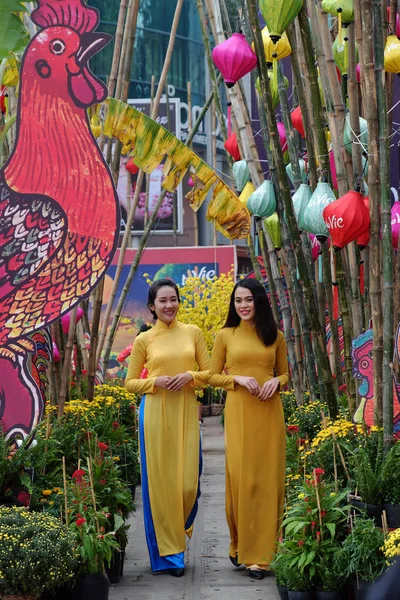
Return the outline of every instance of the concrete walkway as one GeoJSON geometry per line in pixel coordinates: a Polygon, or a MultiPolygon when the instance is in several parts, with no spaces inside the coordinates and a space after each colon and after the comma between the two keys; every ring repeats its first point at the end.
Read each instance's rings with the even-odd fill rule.
{"type": "Polygon", "coordinates": [[[112,587],[109,600],[279,600],[273,577],[269,576],[261,581],[250,580],[245,568],[234,569],[228,558],[229,540],[229,533],[225,518],[224,505],[224,476],[225,466],[222,428],[219,423],[219,417],[204,418],[203,440],[204,468],[201,484],[202,496],[192,538],[188,543],[186,555],[186,575],[179,579],[164,574],[156,575],[151,573],[145,538],[140,495],[140,489],[137,495],[137,508],[135,516],[131,518],[130,539],[125,564],[124,575],[119,584],[112,587]]]}

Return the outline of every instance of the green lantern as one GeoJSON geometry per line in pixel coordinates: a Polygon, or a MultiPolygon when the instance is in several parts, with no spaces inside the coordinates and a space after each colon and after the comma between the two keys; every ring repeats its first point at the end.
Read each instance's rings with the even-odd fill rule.
{"type": "MultiPolygon", "coordinates": [[[[362,145],[362,151],[364,154],[364,149],[367,150],[368,146],[368,131],[367,122],[364,118],[360,117],[359,120],[359,126],[360,134],[358,139],[362,145]]],[[[345,120],[344,135],[344,147],[351,155],[352,151],[352,135],[349,115],[347,115],[345,120]]],[[[358,143],[356,139],[354,143],[358,143]]]]}
{"type": "Polygon", "coordinates": [[[347,75],[348,71],[348,40],[347,36],[343,36],[340,30],[334,42],[332,47],[333,49],[334,61],[342,76],[347,75]]]}
{"type": "Polygon", "coordinates": [[[325,207],[336,199],[332,189],[328,183],[319,181],[304,212],[304,229],[315,235],[320,242],[324,241],[328,238],[329,233],[322,214],[325,207]]]}
{"type": "MultiPolygon", "coordinates": [[[[270,80],[270,86],[272,99],[273,109],[275,110],[279,103],[280,102],[279,97],[278,85],[277,70],[276,68],[268,70],[268,76],[270,80]]],[[[261,85],[258,76],[256,82],[256,89],[260,97],[262,96],[261,85]]],[[[284,76],[284,84],[287,91],[289,87],[289,83],[288,79],[284,76]]]]}
{"type": "Polygon", "coordinates": [[[268,218],[264,219],[264,225],[267,231],[276,250],[280,250],[282,246],[282,236],[281,231],[278,214],[274,211],[273,215],[268,218]]]}
{"type": "Polygon", "coordinates": [[[301,231],[306,228],[304,220],[304,214],[312,196],[312,191],[309,185],[302,183],[298,189],[292,197],[293,206],[295,215],[299,230],[301,231]]]}
{"type": "Polygon", "coordinates": [[[275,44],[281,37],[283,33],[294,20],[302,8],[303,0],[259,0],[259,6],[263,17],[269,30],[270,37],[275,44]]]}
{"type": "MultiPolygon", "coordinates": [[[[298,161],[301,175],[301,181],[305,184],[307,181],[306,164],[304,160],[300,158],[298,161]]],[[[289,178],[292,184],[294,185],[294,180],[291,163],[289,163],[286,167],[286,171],[289,178]]]]}
{"type": "Polygon", "coordinates": [[[240,194],[242,192],[246,184],[250,179],[250,174],[246,160],[241,160],[237,161],[233,164],[233,174],[236,188],[240,194]]]}
{"type": "Polygon", "coordinates": [[[272,181],[268,180],[263,182],[259,188],[251,195],[247,202],[247,207],[250,213],[256,216],[266,218],[271,216],[276,210],[276,203],[275,190],[272,181]]]}
{"type": "Polygon", "coordinates": [[[354,11],[353,0],[322,0],[321,6],[322,10],[328,13],[333,16],[337,16],[339,21],[338,25],[339,31],[342,24],[348,24],[354,20],[354,11]]]}

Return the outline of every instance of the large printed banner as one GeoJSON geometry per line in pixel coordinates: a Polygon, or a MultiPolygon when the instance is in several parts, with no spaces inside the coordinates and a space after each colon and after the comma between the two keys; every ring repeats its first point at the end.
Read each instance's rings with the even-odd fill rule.
{"type": "MultiPolygon", "coordinates": [[[[119,328],[117,332],[109,365],[109,373],[122,376],[121,367],[116,358],[133,340],[138,330],[142,324],[151,321],[152,317],[146,306],[149,286],[147,279],[154,280],[164,278],[171,278],[180,286],[184,285],[186,278],[195,276],[204,279],[210,279],[223,273],[229,273],[233,268],[236,273],[236,246],[219,246],[214,247],[153,248],[145,250],[127,298],[119,328]]],[[[117,251],[105,277],[104,303],[103,308],[104,312],[111,290],[114,276],[119,257],[119,251],[117,251]]],[[[117,292],[117,299],[120,294],[137,250],[127,250],[125,257],[123,270],[117,292]]]]}

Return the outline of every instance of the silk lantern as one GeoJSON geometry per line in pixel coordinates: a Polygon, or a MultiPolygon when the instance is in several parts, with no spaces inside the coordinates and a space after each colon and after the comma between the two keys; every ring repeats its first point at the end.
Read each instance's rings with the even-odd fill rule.
{"type": "Polygon", "coordinates": [[[256,216],[264,218],[270,217],[276,210],[276,203],[275,190],[272,181],[266,180],[253,193],[249,198],[247,202],[247,207],[250,213],[256,216]]]}
{"type": "MultiPolygon", "coordinates": [[[[370,237],[370,226],[363,231],[363,232],[358,235],[356,239],[356,243],[360,251],[364,250],[367,245],[368,245],[370,237]]],[[[363,196],[363,201],[365,209],[364,209],[369,217],[370,214],[369,209],[369,197],[367,196],[363,196]]]]}
{"type": "Polygon", "coordinates": [[[263,222],[266,229],[276,250],[280,250],[282,246],[282,236],[281,231],[278,214],[275,212],[273,215],[263,220],[263,222]]]}
{"type": "Polygon", "coordinates": [[[316,235],[320,242],[324,242],[328,237],[329,233],[322,214],[325,207],[336,199],[332,190],[329,184],[325,182],[318,182],[318,183],[304,212],[304,218],[305,228],[307,231],[316,235]]]}
{"type": "Polygon", "coordinates": [[[348,53],[348,40],[347,36],[343,37],[341,29],[334,41],[332,48],[335,63],[340,72],[340,76],[346,76],[348,72],[348,66],[349,62],[348,53]]]}
{"type": "Polygon", "coordinates": [[[58,363],[61,359],[60,351],[59,350],[57,344],[53,341],[52,340],[53,357],[53,361],[54,363],[58,363]]]}
{"type": "Polygon", "coordinates": [[[370,227],[370,219],[369,212],[366,210],[362,195],[359,191],[351,190],[350,191],[324,208],[323,213],[323,217],[331,237],[333,246],[336,252],[340,250],[346,245],[357,239],[357,237],[370,227]]]}
{"type": "Polygon", "coordinates": [[[400,73],[400,40],[394,35],[390,35],[386,40],[384,52],[384,67],[385,71],[393,73],[400,73]]]}
{"type": "Polygon", "coordinates": [[[125,166],[126,170],[132,175],[138,174],[139,168],[133,161],[132,157],[130,157],[127,162],[125,166]]]}
{"type": "MultiPolygon", "coordinates": [[[[274,60],[280,60],[290,55],[292,51],[289,41],[285,32],[282,36],[276,43],[273,42],[269,33],[268,27],[264,27],[262,31],[262,38],[264,49],[266,61],[268,63],[273,63],[274,60]]],[[[252,43],[252,48],[254,51],[254,43],[252,43]]]]}
{"type": "Polygon", "coordinates": [[[241,160],[233,163],[233,173],[236,189],[240,192],[242,192],[245,186],[250,179],[250,174],[246,160],[241,160]]]}
{"type": "Polygon", "coordinates": [[[222,74],[225,82],[228,88],[232,87],[238,80],[254,69],[257,63],[257,59],[256,55],[248,43],[245,37],[242,33],[234,33],[231,37],[215,47],[212,52],[212,57],[215,64],[222,74]]]}
{"type": "Polygon", "coordinates": [[[354,11],[353,0],[322,0],[321,6],[322,10],[332,15],[338,17],[338,26],[339,32],[343,24],[348,24],[354,20],[354,11]]]}
{"type": "MultiPolygon", "coordinates": [[[[69,330],[70,320],[70,316],[71,312],[64,314],[62,318],[61,319],[62,329],[64,334],[67,335],[69,330]]],[[[79,322],[82,317],[84,313],[83,309],[82,308],[78,306],[76,313],[76,324],[79,322]]]]}
{"type": "MultiPolygon", "coordinates": [[[[400,38],[400,18],[398,13],[396,11],[395,26],[395,32],[396,36],[400,38]]],[[[387,20],[390,26],[390,8],[388,5],[387,10],[387,20]]]]}
{"type": "Polygon", "coordinates": [[[269,30],[271,39],[275,44],[282,37],[283,33],[294,20],[302,8],[303,0],[259,0],[259,6],[263,17],[269,30]]]}
{"type": "Polygon", "coordinates": [[[232,133],[227,139],[224,143],[224,146],[227,151],[232,157],[235,161],[239,161],[241,157],[236,134],[237,133],[233,132],[232,133]]]}
{"type": "Polygon", "coordinates": [[[391,215],[392,237],[392,245],[397,251],[398,247],[400,228],[400,201],[396,200],[393,205],[391,211],[391,215]]]}
{"type": "Polygon", "coordinates": [[[255,188],[252,182],[247,182],[244,188],[239,197],[239,199],[246,207],[249,197],[254,193],[255,189],[255,188]]]}
{"type": "Polygon", "coordinates": [[[292,110],[291,115],[292,122],[293,126],[300,134],[303,139],[305,138],[305,134],[302,116],[301,108],[302,107],[298,106],[296,108],[292,110]]]}
{"type": "MultiPolygon", "coordinates": [[[[307,181],[306,164],[304,160],[305,159],[299,159],[298,162],[300,170],[300,174],[302,183],[305,184],[307,181]]],[[[290,162],[286,167],[286,172],[292,184],[294,185],[294,175],[293,177],[292,166],[290,162]]]]}
{"type": "MultiPolygon", "coordinates": [[[[359,127],[360,133],[357,140],[354,141],[355,144],[361,142],[362,146],[362,152],[368,148],[368,134],[367,121],[363,118],[359,116],[359,127]]],[[[349,120],[349,116],[347,115],[345,120],[344,135],[344,147],[351,155],[352,151],[352,136],[350,124],[349,120]]]]}
{"type": "Polygon", "coordinates": [[[312,191],[309,185],[301,184],[297,190],[292,197],[293,206],[295,215],[299,230],[301,231],[305,229],[304,214],[312,196],[312,191]]]}
{"type": "Polygon", "coordinates": [[[312,258],[314,262],[318,259],[319,255],[321,252],[321,245],[316,236],[310,233],[311,249],[312,258]]]}
{"type": "MultiPolygon", "coordinates": [[[[275,110],[279,103],[280,102],[278,84],[277,69],[268,69],[268,75],[270,82],[270,88],[272,100],[273,109],[275,110]]],[[[257,77],[256,82],[256,89],[261,98],[262,96],[262,92],[259,77],[257,77]]],[[[289,82],[287,78],[283,77],[286,90],[288,90],[289,86],[289,82]]]]}
{"type": "Polygon", "coordinates": [[[277,126],[279,135],[280,142],[283,153],[285,153],[286,152],[288,148],[287,143],[286,132],[285,127],[283,122],[276,122],[277,126]]]}
{"type": "Polygon", "coordinates": [[[188,185],[191,187],[194,187],[194,182],[192,178],[193,177],[189,177],[188,181],[188,185]]]}

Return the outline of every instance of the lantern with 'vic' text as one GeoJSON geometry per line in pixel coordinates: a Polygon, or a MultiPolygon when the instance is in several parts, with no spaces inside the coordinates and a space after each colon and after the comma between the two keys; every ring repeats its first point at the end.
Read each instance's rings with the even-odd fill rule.
{"type": "Polygon", "coordinates": [[[305,230],[316,235],[316,236],[320,242],[324,242],[328,238],[329,232],[322,214],[325,207],[336,199],[332,190],[329,184],[325,182],[318,182],[318,183],[304,212],[304,218],[305,230]]]}
{"type": "Polygon", "coordinates": [[[391,215],[392,237],[392,243],[393,247],[397,250],[398,246],[400,230],[400,201],[396,200],[393,205],[391,211],[391,215]]]}
{"type": "Polygon", "coordinates": [[[362,195],[359,191],[351,190],[343,196],[329,204],[323,211],[323,217],[328,229],[333,243],[333,247],[336,252],[342,249],[346,245],[355,240],[370,227],[370,217],[369,212],[366,208],[362,195]]]}

